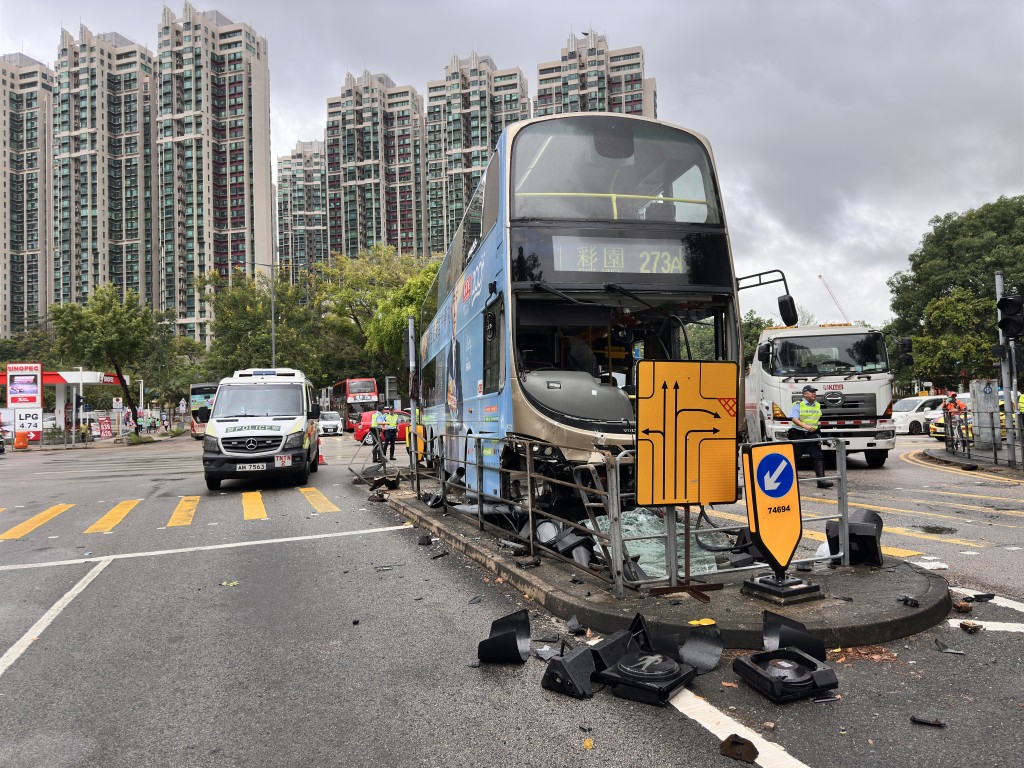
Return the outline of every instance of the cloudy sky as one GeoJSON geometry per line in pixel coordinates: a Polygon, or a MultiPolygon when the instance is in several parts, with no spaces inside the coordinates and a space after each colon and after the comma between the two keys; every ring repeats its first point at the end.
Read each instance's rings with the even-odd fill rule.
{"type": "MultiPolygon", "coordinates": [[[[273,154],[285,154],[296,141],[322,137],[327,98],[338,93],[347,73],[382,72],[423,92],[427,81],[440,78],[454,55],[489,54],[500,68],[520,66],[535,96],[537,63],[557,59],[570,34],[594,30],[607,36],[611,48],[644,45],[648,77],[658,80],[658,117],[704,133],[714,146],[739,275],[784,268],[797,304],[821,322],[842,321],[842,315],[818,276],[824,276],[850,319],[882,324],[891,317],[886,279],[907,265],[934,215],[970,210],[1005,195],[1024,195],[1024,0],[604,0],[375,0],[215,0],[193,4],[248,23],[267,40],[270,50],[273,154]]],[[[155,50],[163,3],[150,0],[0,0],[0,53],[20,51],[52,66],[62,27],[77,35],[80,24],[97,33],[116,31],[155,50]]],[[[773,315],[776,285],[741,293],[743,309],[773,315]]],[[[167,4],[179,16],[182,3],[167,4]]]]}

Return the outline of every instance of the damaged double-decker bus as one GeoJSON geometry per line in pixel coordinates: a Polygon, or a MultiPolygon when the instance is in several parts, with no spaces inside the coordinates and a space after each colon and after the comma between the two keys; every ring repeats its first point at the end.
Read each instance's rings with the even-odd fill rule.
{"type": "MultiPolygon", "coordinates": [[[[534,506],[579,517],[578,467],[594,463],[595,457],[636,449],[635,402],[637,361],[734,361],[738,379],[742,352],[736,276],[710,146],[703,136],[657,120],[623,115],[574,113],[518,122],[504,129],[421,310],[418,354],[420,426],[428,451],[469,497],[516,504],[529,492],[522,478],[529,468],[534,506]]],[[[624,463],[619,484],[626,491],[633,481],[624,463]]],[[[741,402],[732,417],[743,431],[741,402]]]]}

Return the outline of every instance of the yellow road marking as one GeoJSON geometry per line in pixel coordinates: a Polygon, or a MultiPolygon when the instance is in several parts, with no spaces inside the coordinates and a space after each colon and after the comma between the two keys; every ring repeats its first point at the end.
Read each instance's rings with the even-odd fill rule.
{"type": "Polygon", "coordinates": [[[113,529],[141,500],[128,500],[119,503],[85,531],[85,533],[96,533],[107,532],[113,529]]]}
{"type": "Polygon", "coordinates": [[[74,506],[74,504],[60,504],[51,507],[18,525],[1,534],[0,535],[0,540],[11,540],[20,538],[61,514],[74,506]]]}
{"type": "Polygon", "coordinates": [[[310,487],[306,487],[298,489],[305,497],[308,502],[313,506],[316,511],[321,513],[328,512],[338,512],[341,510],[336,506],[317,489],[310,487]]]}
{"type": "Polygon", "coordinates": [[[252,520],[267,519],[267,514],[263,501],[261,492],[243,492],[242,497],[243,511],[245,520],[252,520]]]}
{"type": "Polygon", "coordinates": [[[907,454],[901,454],[899,458],[908,463],[938,471],[951,473],[975,478],[979,478],[1017,485],[1021,485],[1020,481],[999,476],[976,471],[969,471],[954,468],[937,466],[918,458],[924,451],[915,451],[907,454]]]}
{"type": "Polygon", "coordinates": [[[923,493],[928,493],[951,496],[969,498],[1007,502],[1012,502],[1019,503],[1021,501],[1005,497],[963,493],[957,492],[944,491],[928,488],[916,489],[923,493]]]}
{"type": "MultiPolygon", "coordinates": [[[[917,556],[925,553],[917,551],[893,547],[882,546],[882,552],[890,556],[904,558],[917,556]]],[[[827,540],[825,533],[814,530],[803,529],[802,538],[807,538],[816,541],[822,542],[827,540]]],[[[743,523],[747,523],[747,517],[728,513],[716,509],[714,511],[716,516],[725,518],[729,520],[743,523]]]]}
{"type": "Polygon", "coordinates": [[[201,497],[197,496],[184,496],[180,500],[169,521],[167,527],[191,525],[197,507],[201,497]]]}
{"type": "MultiPolygon", "coordinates": [[[[953,544],[957,544],[970,547],[984,548],[987,544],[974,541],[945,537],[941,535],[914,532],[907,529],[895,527],[885,524],[885,529],[902,535],[953,544]]],[[[848,502],[848,506],[871,510],[901,513],[906,514],[928,516],[951,519],[959,519],[948,516],[932,513],[873,505],[848,502]]],[[[837,505],[839,501],[823,498],[814,498],[817,502],[837,505]]],[[[1006,526],[1014,528],[1019,526],[1006,526]]]]}
{"type": "MultiPolygon", "coordinates": [[[[964,519],[960,516],[920,510],[909,510],[882,506],[875,504],[864,504],[850,501],[848,506],[874,510],[889,511],[899,513],[931,517],[964,523],[964,519]]],[[[988,512],[994,512],[994,510],[968,505],[955,504],[946,502],[931,501],[927,503],[975,511],[988,512]]],[[[1004,527],[1016,529],[1022,527],[1014,524],[989,522],[986,521],[986,525],[997,527],[1004,527]]],[[[837,502],[823,498],[814,500],[826,503],[837,504],[837,502]]],[[[1024,513],[1015,513],[1023,516],[1024,513]]],[[[1016,514],[1011,512],[1010,516],[1016,514]]]]}

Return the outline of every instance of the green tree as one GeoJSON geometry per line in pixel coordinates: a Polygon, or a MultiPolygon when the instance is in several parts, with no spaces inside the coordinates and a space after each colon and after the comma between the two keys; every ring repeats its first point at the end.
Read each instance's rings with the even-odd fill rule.
{"type": "MultiPolygon", "coordinates": [[[[337,359],[342,366],[334,372],[340,377],[366,375],[378,378],[389,375],[401,376],[404,366],[401,361],[399,336],[398,356],[394,354],[398,317],[411,302],[413,294],[402,294],[407,282],[420,273],[424,266],[424,260],[412,256],[398,254],[394,247],[379,244],[360,252],[356,258],[337,257],[329,267],[322,267],[323,293],[323,322],[320,331],[346,352],[345,357],[337,359]],[[392,319],[378,323],[372,332],[374,338],[372,349],[368,346],[371,332],[370,328],[383,302],[389,302],[384,311],[392,319]]],[[[414,314],[418,315],[419,307],[415,306],[414,314]]]]}
{"type": "Polygon", "coordinates": [[[152,310],[139,304],[139,295],[129,289],[122,302],[118,286],[108,284],[97,289],[84,306],[77,304],[65,304],[52,307],[50,314],[55,328],[57,348],[63,359],[97,368],[111,367],[120,380],[125,401],[135,416],[136,431],[138,431],[138,412],[131,392],[123,375],[124,368],[136,365],[145,353],[155,326],[152,310]]]}
{"type": "Polygon", "coordinates": [[[913,337],[915,368],[920,378],[933,381],[935,385],[945,388],[962,388],[968,379],[993,376],[990,348],[994,341],[986,328],[979,328],[978,318],[983,316],[991,309],[992,299],[973,295],[968,289],[956,287],[952,289],[949,295],[936,298],[929,302],[924,311],[924,325],[920,336],[913,337]]]}
{"type": "Polygon", "coordinates": [[[407,334],[409,316],[413,317],[420,332],[420,311],[427,293],[432,286],[441,263],[441,259],[430,259],[419,272],[411,276],[402,287],[392,291],[379,301],[376,313],[365,326],[366,342],[366,351],[380,361],[382,370],[396,372],[388,375],[396,375],[400,392],[408,395],[408,364],[403,355],[403,342],[407,334]]]}
{"type": "Polygon", "coordinates": [[[252,279],[236,271],[229,287],[225,278],[210,276],[199,281],[203,289],[212,288],[213,322],[211,328],[213,339],[206,364],[212,378],[228,377],[234,370],[273,365],[300,369],[308,376],[322,385],[328,376],[322,365],[324,347],[321,339],[319,311],[322,305],[313,276],[304,273],[295,285],[279,274],[275,274],[273,287],[274,321],[272,339],[270,278],[261,274],[252,279]]]}
{"type": "Polygon", "coordinates": [[[935,217],[930,222],[932,230],[924,236],[920,247],[910,255],[910,269],[895,273],[887,282],[892,292],[891,307],[895,316],[894,328],[900,336],[919,337],[925,320],[925,310],[934,299],[951,296],[955,288],[965,289],[969,294],[990,300],[988,306],[976,317],[974,327],[994,345],[996,339],[995,272],[1002,269],[1007,290],[1024,291],[1024,196],[1006,197],[961,214],[953,213],[935,217]]]}
{"type": "Polygon", "coordinates": [[[773,322],[769,319],[761,317],[753,310],[749,310],[741,319],[741,326],[744,360],[744,368],[750,365],[754,356],[760,334],[764,329],[772,326],[773,322]]]}

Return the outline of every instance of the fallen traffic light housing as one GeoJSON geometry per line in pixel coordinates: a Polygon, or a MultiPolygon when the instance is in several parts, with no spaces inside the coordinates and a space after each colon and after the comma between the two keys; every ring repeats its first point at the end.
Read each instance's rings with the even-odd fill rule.
{"type": "Polygon", "coordinates": [[[611,687],[614,695],[618,697],[655,705],[666,706],[670,698],[682,687],[688,684],[696,674],[696,670],[690,665],[678,662],[660,653],[641,652],[624,655],[614,666],[596,674],[597,678],[611,687]]]}
{"type": "Polygon", "coordinates": [[[838,687],[838,679],[832,669],[795,647],[789,647],[771,651],[756,653],[748,657],[737,658],[733,663],[733,671],[750,686],[775,703],[783,703],[815,695],[838,687]]]}
{"type": "Polygon", "coordinates": [[[593,694],[591,678],[595,671],[595,659],[590,647],[585,645],[571,651],[566,655],[563,642],[563,653],[550,659],[541,682],[543,688],[565,694],[577,698],[591,698],[593,694]]]}
{"type": "Polygon", "coordinates": [[[492,622],[489,638],[480,642],[478,646],[478,659],[483,662],[502,663],[524,663],[529,658],[531,638],[528,610],[524,609],[492,622]]]}

